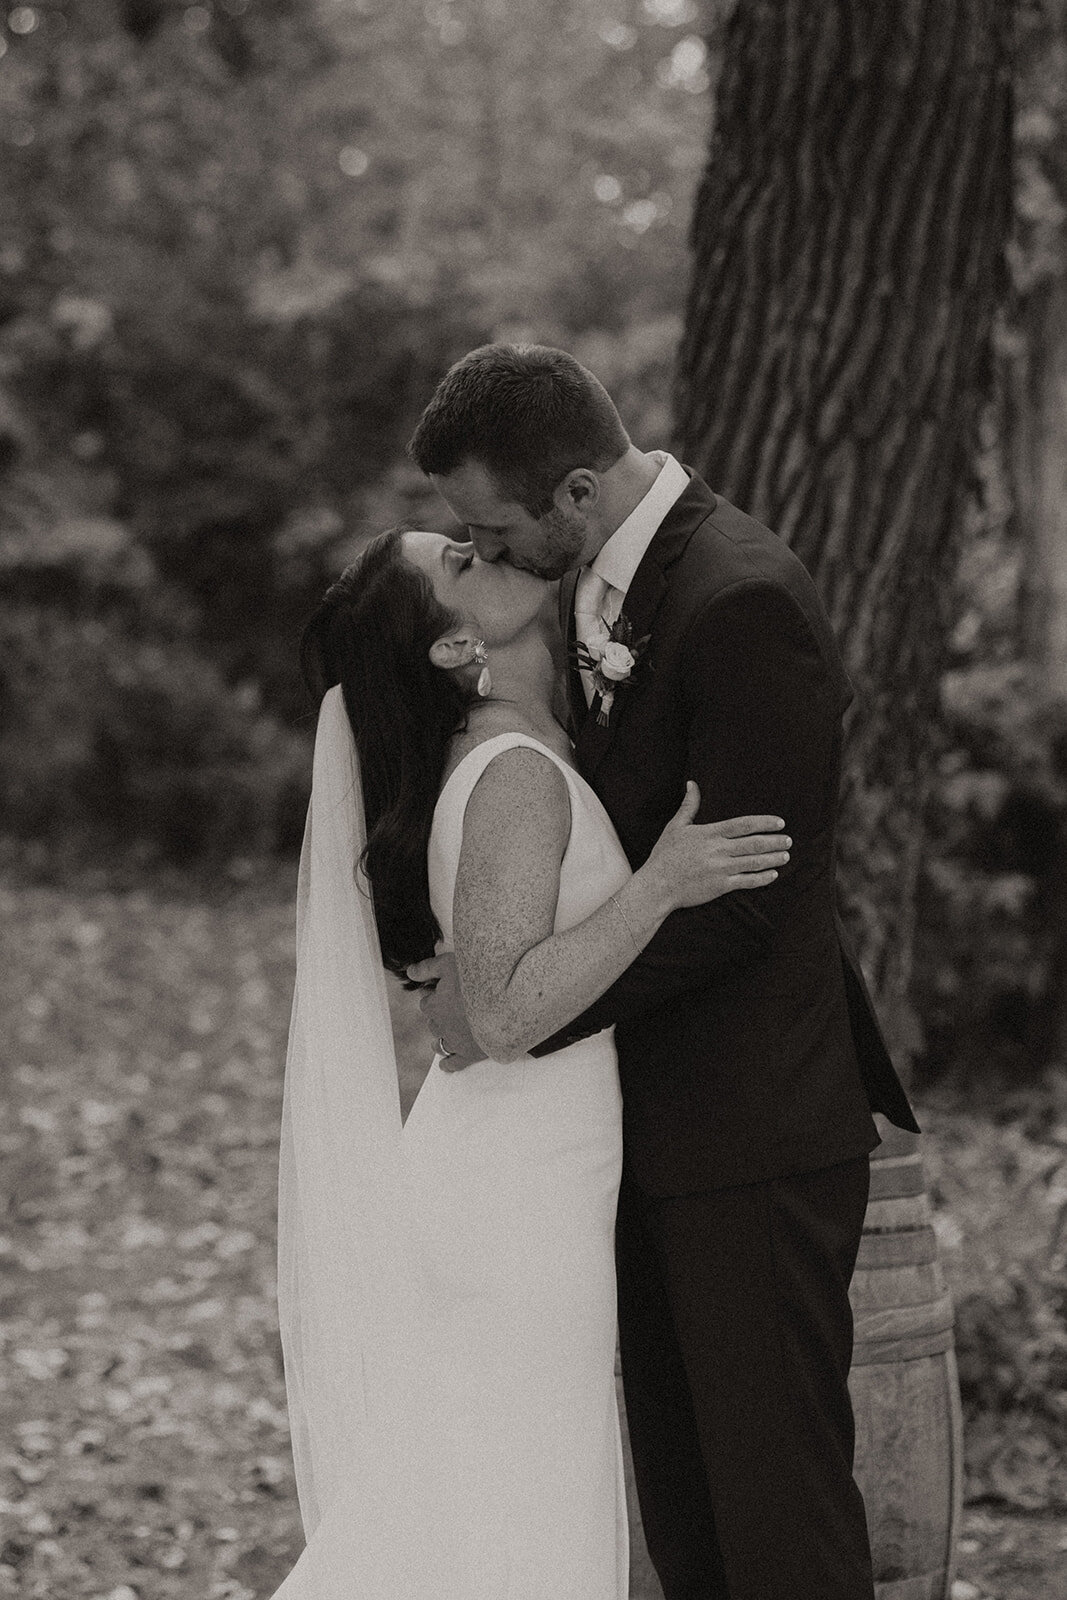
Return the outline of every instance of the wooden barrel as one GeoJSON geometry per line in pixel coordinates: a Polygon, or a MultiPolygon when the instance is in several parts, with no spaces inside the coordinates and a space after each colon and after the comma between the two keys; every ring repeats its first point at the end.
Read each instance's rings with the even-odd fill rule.
{"type": "MultiPolygon", "coordinates": [[[[938,1262],[916,1138],[878,1120],[884,1142],[872,1156],[870,1200],[851,1293],[855,1322],[855,1346],[850,1383],[857,1428],[856,1475],[864,1495],[871,1538],[877,1600],[949,1600],[961,1510],[962,1466],[961,1414],[952,1333],[952,1308],[938,1262]]],[[[624,1422],[624,1448],[630,1528],[632,1600],[662,1600],[662,1591],[645,1549],[624,1422]]],[[[625,1418],[621,1379],[617,1377],[620,1413],[625,1418]]]]}
{"type": "Polygon", "coordinates": [[[856,1475],[866,1503],[878,1600],[948,1600],[952,1585],[962,1494],[962,1422],[952,1333],[953,1312],[938,1260],[916,1137],[879,1123],[884,1142],[872,1157],[870,1199],[850,1296],[856,1323],[850,1387],[856,1419],[856,1475]]]}

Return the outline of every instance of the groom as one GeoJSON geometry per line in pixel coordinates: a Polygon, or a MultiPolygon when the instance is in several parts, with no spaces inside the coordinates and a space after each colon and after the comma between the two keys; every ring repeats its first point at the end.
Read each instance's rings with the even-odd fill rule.
{"type": "MultiPolygon", "coordinates": [[[[645,860],[691,777],[701,789],[700,821],[777,812],[793,840],[790,863],[771,888],[674,913],[630,968],[588,1011],[534,1052],[540,1056],[615,1023],[624,1106],[624,1169],[617,1228],[620,1344],[629,1428],[645,1536],[667,1600],[872,1600],[873,1586],[864,1507],[852,1474],[854,1427],[847,1386],[853,1334],[848,1292],[864,1217],[877,1109],[902,1128],[917,1129],[834,908],[834,854],[843,711],[851,695],[829,624],[806,570],[775,535],[725,501],[669,454],[636,449],[601,384],[569,355],[546,347],[494,345],[473,351],[446,374],[422,417],[409,448],[486,560],[503,560],[561,583],[561,618],[571,654],[567,688],[577,764],[602,799],[634,868],[645,860]],[[648,645],[627,672],[625,652],[609,655],[613,681],[572,664],[578,642],[600,657],[609,626],[648,645]]],[[[440,980],[423,1009],[460,1064],[479,1055],[463,1015],[453,968],[447,958],[412,968],[412,977],[440,980]]]]}

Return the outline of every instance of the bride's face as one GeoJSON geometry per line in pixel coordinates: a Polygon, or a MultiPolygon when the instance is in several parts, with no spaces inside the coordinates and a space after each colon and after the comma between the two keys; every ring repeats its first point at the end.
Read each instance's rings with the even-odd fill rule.
{"type": "Polygon", "coordinates": [[[503,562],[485,563],[478,558],[471,543],[458,543],[441,534],[425,531],[407,531],[402,536],[403,557],[427,576],[437,599],[446,609],[473,624],[489,646],[506,644],[531,624],[538,616],[545,603],[548,586],[541,578],[503,562]]]}

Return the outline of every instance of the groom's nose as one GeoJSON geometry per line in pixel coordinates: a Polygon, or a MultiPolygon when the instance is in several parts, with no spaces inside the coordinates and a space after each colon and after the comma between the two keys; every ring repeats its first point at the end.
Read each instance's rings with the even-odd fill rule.
{"type": "Polygon", "coordinates": [[[506,543],[497,535],[489,531],[469,529],[470,537],[479,558],[482,562],[492,563],[499,559],[506,551],[506,543]]]}

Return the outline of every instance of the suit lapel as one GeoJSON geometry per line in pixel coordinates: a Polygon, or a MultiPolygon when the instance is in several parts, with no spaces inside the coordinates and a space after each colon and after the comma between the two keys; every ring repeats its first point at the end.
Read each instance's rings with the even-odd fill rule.
{"type": "Polygon", "coordinates": [[[576,622],[574,610],[574,601],[580,568],[566,573],[561,581],[559,595],[561,632],[565,642],[566,668],[566,686],[572,738],[576,740],[588,716],[588,709],[582,684],[575,659],[576,640],[576,622]]]}
{"type": "MultiPolygon", "coordinates": [[[[716,505],[717,497],[695,474],[691,474],[690,483],[658,529],[638,567],[623,603],[623,611],[632,624],[635,640],[651,633],[656,614],[668,590],[666,571],[679,558],[696,529],[716,505]]],[[[586,711],[583,691],[578,680],[577,692],[582,703],[583,721],[575,721],[578,732],[575,749],[578,764],[584,773],[592,775],[603,760],[625,717],[629,695],[635,691],[624,688],[615,698],[607,727],[598,726],[596,717],[586,711]]],[[[573,596],[574,588],[572,584],[568,603],[570,636],[574,634],[573,596]]],[[[651,663],[647,659],[637,671],[648,670],[651,663]]],[[[577,680],[577,671],[572,669],[572,677],[577,680]]]]}

